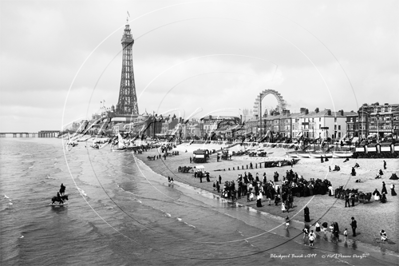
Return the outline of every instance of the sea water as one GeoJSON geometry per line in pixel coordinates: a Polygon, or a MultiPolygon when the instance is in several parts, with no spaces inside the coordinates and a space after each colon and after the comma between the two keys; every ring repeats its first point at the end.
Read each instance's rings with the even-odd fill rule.
{"type": "MultiPolygon", "coordinates": [[[[250,208],[242,207],[219,198],[210,193],[176,182],[171,186],[165,177],[155,173],[130,152],[112,152],[108,146],[100,150],[92,149],[88,143],[80,142],[77,147],[69,148],[59,139],[17,138],[2,138],[0,142],[0,229],[1,265],[228,265],[296,265],[310,263],[330,263],[346,265],[345,260],[334,258],[327,260],[321,256],[333,252],[352,256],[353,250],[331,246],[325,242],[321,249],[311,249],[303,245],[301,231],[294,229],[285,230],[284,219],[274,218],[250,208]],[[62,182],[70,199],[63,207],[49,205],[52,197],[56,195],[62,182]]],[[[352,260],[353,266],[359,260],[352,260]]]]}

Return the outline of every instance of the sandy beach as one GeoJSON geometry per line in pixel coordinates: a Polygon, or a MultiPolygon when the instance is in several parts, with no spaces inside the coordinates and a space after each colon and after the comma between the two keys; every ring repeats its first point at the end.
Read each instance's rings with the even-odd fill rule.
{"type": "MultiPolygon", "coordinates": [[[[396,192],[398,192],[399,180],[389,180],[392,173],[399,174],[399,164],[397,159],[385,159],[387,166],[381,179],[375,179],[379,169],[383,169],[383,159],[351,159],[346,162],[340,158],[332,158],[327,162],[321,163],[320,159],[307,159],[303,158],[291,169],[308,180],[312,178],[327,179],[331,182],[334,189],[340,186],[351,189],[357,189],[365,193],[372,192],[377,189],[381,192],[383,180],[388,191],[386,204],[372,199],[366,203],[356,202],[355,207],[345,208],[345,201],[328,195],[317,195],[306,197],[294,197],[294,208],[287,213],[281,211],[281,205],[275,206],[274,201],[270,207],[264,196],[262,202],[263,207],[256,207],[256,201],[247,202],[246,197],[237,200],[238,203],[281,218],[282,223],[287,214],[292,221],[291,225],[300,229],[305,226],[303,208],[308,205],[311,220],[310,225],[314,225],[317,221],[321,224],[326,221],[329,225],[333,222],[338,222],[342,242],[344,228],[348,229],[348,243],[360,242],[366,245],[371,245],[380,248],[382,244],[384,249],[399,252],[398,245],[399,233],[397,229],[399,225],[398,212],[399,201],[398,196],[391,196],[390,185],[394,183],[396,192]],[[390,242],[381,244],[379,240],[379,233],[381,229],[386,230],[390,242]],[[355,217],[358,225],[356,237],[352,237],[352,231],[350,225],[351,217],[355,217]],[[357,162],[360,167],[356,169],[357,176],[350,176],[351,169],[357,162]],[[341,170],[337,172],[329,172],[329,165],[332,169],[336,165],[340,166],[341,170]],[[359,178],[361,183],[355,183],[359,178]]],[[[202,145],[196,144],[190,145],[184,144],[177,147],[179,155],[169,157],[165,159],[148,160],[147,156],[159,155],[159,151],[156,148],[135,156],[140,159],[156,172],[166,177],[171,176],[177,181],[220,195],[214,188],[213,184],[220,175],[223,183],[227,181],[237,180],[239,174],[251,172],[255,176],[257,172],[261,178],[265,172],[268,180],[273,179],[273,173],[278,172],[280,176],[277,184],[281,184],[287,170],[291,170],[290,166],[267,168],[259,168],[258,163],[272,160],[291,159],[286,156],[287,149],[279,148],[265,148],[268,155],[264,157],[232,156],[232,160],[222,160],[217,163],[216,154],[212,154],[207,163],[201,164],[190,163],[190,158],[194,149],[202,148],[220,150],[220,145],[213,144],[202,145]],[[210,174],[212,182],[206,182],[205,177],[202,182],[191,173],[181,173],[177,171],[179,166],[195,166],[203,165],[210,174]],[[251,163],[255,168],[248,171],[245,167],[251,163]],[[245,170],[241,170],[243,166],[245,170]]]]}

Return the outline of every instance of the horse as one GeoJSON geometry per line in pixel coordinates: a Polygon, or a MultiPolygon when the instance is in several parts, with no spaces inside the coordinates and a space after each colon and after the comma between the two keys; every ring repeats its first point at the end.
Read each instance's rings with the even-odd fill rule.
{"type": "MultiPolygon", "coordinates": [[[[51,202],[52,206],[55,202],[59,202],[59,204],[60,204],[64,203],[62,202],[57,198],[59,197],[54,196],[52,199],[52,204],[51,202]]],[[[62,201],[68,200],[68,195],[64,195],[60,197],[62,201]]]]}

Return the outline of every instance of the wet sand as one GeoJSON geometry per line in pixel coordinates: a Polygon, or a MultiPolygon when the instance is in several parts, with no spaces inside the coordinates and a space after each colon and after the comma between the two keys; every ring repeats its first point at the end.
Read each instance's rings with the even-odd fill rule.
{"type": "MultiPolygon", "coordinates": [[[[391,196],[390,183],[394,184],[397,193],[399,186],[399,180],[388,180],[392,173],[399,174],[399,163],[397,159],[384,159],[387,163],[387,169],[383,170],[384,174],[381,179],[375,179],[379,169],[383,169],[383,159],[351,159],[347,162],[340,158],[332,158],[327,162],[321,163],[319,159],[307,159],[303,158],[291,169],[306,179],[317,178],[330,180],[334,189],[340,186],[365,192],[373,192],[376,188],[381,192],[383,180],[388,191],[387,198],[387,203],[383,204],[372,199],[369,203],[356,203],[354,207],[345,208],[345,201],[328,195],[318,195],[307,197],[294,197],[294,207],[288,214],[281,211],[281,206],[275,206],[273,201],[270,207],[265,197],[262,201],[263,207],[256,207],[256,201],[247,202],[246,198],[237,199],[237,203],[280,217],[283,221],[287,214],[292,221],[291,225],[299,229],[304,227],[304,217],[303,208],[307,205],[310,211],[311,225],[317,222],[321,223],[325,222],[329,223],[337,222],[341,233],[347,228],[349,241],[356,240],[370,246],[380,247],[382,245],[387,249],[399,253],[398,245],[399,233],[397,229],[399,225],[398,211],[399,203],[398,196],[391,196]],[[357,237],[352,237],[352,231],[350,225],[352,215],[358,221],[357,237]],[[389,239],[389,243],[381,244],[379,240],[379,233],[382,228],[386,231],[389,239]],[[349,175],[356,162],[360,165],[355,176],[349,175]],[[329,166],[333,167],[338,164],[342,169],[338,172],[329,172],[329,166]],[[361,179],[361,183],[355,183],[356,179],[361,179]]],[[[176,156],[170,156],[165,159],[148,160],[147,156],[159,155],[159,151],[155,149],[148,151],[136,156],[144,162],[156,172],[166,177],[170,176],[175,180],[220,195],[213,189],[213,183],[220,174],[222,182],[236,180],[239,174],[251,172],[254,176],[258,173],[261,180],[265,172],[268,180],[273,179],[273,172],[278,172],[280,176],[277,184],[281,184],[283,177],[290,166],[267,168],[255,168],[256,163],[273,160],[289,159],[286,155],[287,149],[279,148],[265,148],[268,156],[264,157],[233,156],[231,160],[222,160],[216,163],[216,154],[212,154],[207,163],[201,164],[190,163],[192,151],[202,146],[211,149],[217,149],[219,145],[191,145],[191,147],[185,146],[177,146],[181,153],[176,156]],[[195,166],[202,164],[211,176],[211,182],[207,182],[204,177],[201,184],[199,178],[194,178],[193,173],[179,173],[177,170],[179,166],[195,166]],[[248,171],[245,167],[252,162],[254,169],[248,171]],[[238,168],[244,166],[245,170],[232,170],[238,168]]],[[[240,149],[236,147],[232,149],[240,149]]]]}

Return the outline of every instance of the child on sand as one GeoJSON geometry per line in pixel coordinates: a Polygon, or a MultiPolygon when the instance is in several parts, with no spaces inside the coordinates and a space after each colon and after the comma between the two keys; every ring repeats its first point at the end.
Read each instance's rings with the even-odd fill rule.
{"type": "Polygon", "coordinates": [[[344,237],[344,241],[347,242],[347,238],[348,234],[347,228],[346,227],[343,233],[344,237]]]}
{"type": "Polygon", "coordinates": [[[288,216],[287,216],[285,220],[286,220],[286,228],[287,230],[290,222],[290,220],[288,216]]]}
{"type": "Polygon", "coordinates": [[[303,238],[308,237],[309,231],[307,227],[305,226],[303,229],[303,234],[304,232],[303,238]]]}
{"type": "Polygon", "coordinates": [[[381,230],[380,233],[381,241],[386,241],[387,239],[387,235],[385,231],[383,230],[381,230]]]}
{"type": "Polygon", "coordinates": [[[315,238],[315,234],[312,229],[311,232],[309,234],[309,246],[313,246],[313,245],[315,238]]]}
{"type": "Polygon", "coordinates": [[[317,222],[316,221],[315,228],[316,232],[320,232],[321,231],[320,228],[320,224],[317,222]]]}

